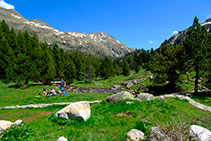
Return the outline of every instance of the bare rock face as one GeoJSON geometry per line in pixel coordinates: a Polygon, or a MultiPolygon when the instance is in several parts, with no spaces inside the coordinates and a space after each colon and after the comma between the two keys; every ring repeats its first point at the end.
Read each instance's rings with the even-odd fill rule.
{"type": "Polygon", "coordinates": [[[71,119],[84,120],[84,121],[88,120],[91,115],[91,111],[89,103],[85,102],[81,101],[83,102],[78,102],[72,103],[59,111],[55,114],[58,117],[66,119],[71,119]]]}
{"type": "Polygon", "coordinates": [[[194,140],[199,141],[211,141],[211,133],[208,129],[201,127],[197,125],[192,125],[190,128],[190,132],[189,130],[190,134],[190,138],[191,136],[194,140]]]}
{"type": "Polygon", "coordinates": [[[139,141],[145,139],[145,137],[144,133],[136,129],[131,129],[133,130],[130,130],[127,134],[130,139],[130,140],[135,141],[139,141]]]}
{"type": "Polygon", "coordinates": [[[116,94],[110,96],[106,98],[106,101],[111,103],[115,103],[120,101],[129,100],[134,100],[134,95],[131,94],[131,93],[124,91],[122,92],[120,92],[116,94]]]}
{"type": "Polygon", "coordinates": [[[170,141],[170,139],[164,132],[161,128],[157,127],[152,127],[150,130],[150,132],[149,141],[170,141]]]}
{"type": "Polygon", "coordinates": [[[153,98],[155,97],[151,94],[145,93],[142,93],[138,94],[136,99],[140,101],[147,101],[155,99],[153,98]]]}

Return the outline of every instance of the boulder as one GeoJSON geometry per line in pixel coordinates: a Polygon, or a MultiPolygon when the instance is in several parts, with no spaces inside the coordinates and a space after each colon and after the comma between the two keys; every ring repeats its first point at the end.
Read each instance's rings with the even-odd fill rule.
{"type": "Polygon", "coordinates": [[[131,94],[131,93],[124,91],[122,92],[120,92],[116,94],[110,96],[106,98],[106,101],[111,103],[115,103],[120,101],[129,100],[134,100],[134,95],[131,94]]]}
{"type": "Polygon", "coordinates": [[[78,102],[72,103],[59,111],[55,114],[55,116],[66,119],[73,119],[82,120],[87,121],[85,120],[89,119],[90,115],[91,115],[91,111],[89,103],[85,102],[81,101],[83,102],[78,102]]]}
{"type": "Polygon", "coordinates": [[[170,141],[170,139],[161,128],[157,127],[152,127],[150,130],[149,141],[170,141]]]}
{"type": "Polygon", "coordinates": [[[127,134],[127,136],[131,139],[129,140],[135,141],[139,141],[144,139],[145,137],[144,133],[143,132],[136,129],[131,129],[127,134]]]}
{"type": "Polygon", "coordinates": [[[66,138],[62,136],[63,137],[59,137],[57,141],[68,141],[67,138],[66,138]]]}
{"type": "Polygon", "coordinates": [[[195,140],[204,141],[211,141],[211,133],[208,129],[201,127],[197,125],[193,125],[191,126],[190,127],[190,131],[189,129],[190,137],[191,137],[195,140]]]}
{"type": "Polygon", "coordinates": [[[142,93],[138,94],[136,99],[140,101],[147,101],[155,99],[153,98],[155,97],[151,94],[145,93],[142,93]]]}
{"type": "Polygon", "coordinates": [[[161,97],[157,100],[159,101],[167,103],[167,102],[164,97],[165,96],[159,96],[161,97]]]}
{"type": "Polygon", "coordinates": [[[13,123],[9,121],[1,120],[0,121],[0,131],[3,130],[4,130],[10,127],[13,123]]]}

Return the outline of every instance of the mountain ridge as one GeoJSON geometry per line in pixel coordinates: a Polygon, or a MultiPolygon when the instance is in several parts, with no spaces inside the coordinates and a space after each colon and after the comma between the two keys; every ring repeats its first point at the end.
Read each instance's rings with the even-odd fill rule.
{"type": "Polygon", "coordinates": [[[14,10],[9,10],[2,8],[0,8],[0,20],[5,20],[9,26],[9,27],[13,27],[16,31],[22,31],[22,32],[26,30],[31,34],[32,34],[36,33],[38,36],[41,42],[46,42],[50,46],[51,46],[55,43],[56,43],[62,48],[66,51],[79,50],[83,52],[98,56],[102,56],[119,57],[123,56],[134,51],[134,49],[128,47],[124,44],[116,39],[112,36],[104,32],[87,33],[73,32],[64,32],[57,29],[49,25],[49,24],[42,20],[38,19],[34,19],[28,20],[16,11],[14,10]]]}
{"type": "MultiPolygon", "coordinates": [[[[162,46],[167,44],[171,44],[173,45],[177,44],[181,44],[185,39],[186,34],[189,28],[188,28],[184,30],[179,32],[178,34],[174,35],[167,40],[166,40],[160,45],[162,46]]],[[[201,24],[201,26],[204,26],[207,30],[207,32],[211,33],[211,19],[207,19],[206,21],[201,24]]]]}

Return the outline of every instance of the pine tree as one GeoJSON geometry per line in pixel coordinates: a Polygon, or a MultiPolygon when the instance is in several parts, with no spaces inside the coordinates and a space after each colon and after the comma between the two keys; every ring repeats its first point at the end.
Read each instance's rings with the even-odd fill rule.
{"type": "Polygon", "coordinates": [[[125,76],[128,76],[130,74],[130,70],[127,60],[124,60],[123,72],[121,73],[125,76]]]}
{"type": "Polygon", "coordinates": [[[198,88],[199,80],[202,74],[203,74],[200,70],[204,67],[202,66],[207,65],[207,57],[208,57],[210,52],[208,49],[207,45],[208,35],[206,29],[199,24],[198,19],[196,16],[193,23],[193,26],[189,28],[185,42],[186,51],[187,51],[189,57],[188,59],[189,63],[193,66],[196,74],[195,77],[195,86],[194,91],[196,95],[198,92],[198,88]]]}

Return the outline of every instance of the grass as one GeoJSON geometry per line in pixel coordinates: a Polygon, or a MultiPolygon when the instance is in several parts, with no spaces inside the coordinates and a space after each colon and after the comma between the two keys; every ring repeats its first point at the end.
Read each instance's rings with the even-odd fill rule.
{"type": "Polygon", "coordinates": [[[21,105],[34,104],[47,103],[62,102],[66,102],[85,101],[90,101],[95,100],[104,99],[108,96],[112,94],[110,93],[103,94],[91,93],[68,93],[68,95],[60,95],[51,97],[43,96],[38,95],[38,93],[41,93],[43,88],[47,89],[49,91],[51,87],[49,86],[44,86],[39,84],[31,86],[31,87],[23,89],[17,88],[11,88],[11,84],[5,84],[0,81],[0,107],[10,106],[21,105]]]}
{"type": "Polygon", "coordinates": [[[112,88],[113,85],[118,85],[126,81],[132,80],[134,79],[138,79],[146,77],[146,75],[150,75],[152,73],[145,71],[143,68],[139,73],[135,73],[135,72],[132,73],[128,76],[122,76],[124,75],[116,76],[111,78],[105,79],[99,78],[92,82],[88,83],[87,83],[84,81],[77,81],[73,83],[74,86],[86,88],[112,88]]]}
{"type": "Polygon", "coordinates": [[[126,137],[126,133],[130,130],[134,128],[138,128],[144,130],[147,136],[149,133],[150,128],[156,125],[157,123],[165,125],[169,125],[173,121],[178,122],[186,122],[189,126],[193,124],[197,124],[211,130],[211,113],[199,110],[191,105],[186,101],[181,100],[173,98],[166,98],[168,104],[154,100],[152,101],[141,102],[137,101],[130,105],[126,104],[126,102],[119,102],[115,104],[111,104],[104,101],[98,104],[91,104],[91,117],[85,122],[69,120],[68,124],[63,125],[59,124],[61,121],[55,117],[54,118],[54,113],[62,108],[64,106],[55,106],[39,109],[41,108],[33,109],[26,109],[4,110],[0,110],[1,119],[14,121],[20,118],[22,119],[26,119],[24,123],[26,125],[31,129],[34,134],[35,135],[27,139],[30,140],[56,140],[59,136],[64,136],[70,140],[122,140],[126,137]],[[144,119],[149,122],[144,124],[140,121],[144,119]],[[40,116],[36,116],[41,114],[48,112],[48,115],[40,116]]]}

